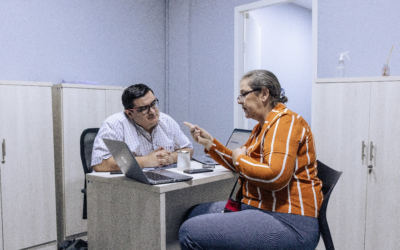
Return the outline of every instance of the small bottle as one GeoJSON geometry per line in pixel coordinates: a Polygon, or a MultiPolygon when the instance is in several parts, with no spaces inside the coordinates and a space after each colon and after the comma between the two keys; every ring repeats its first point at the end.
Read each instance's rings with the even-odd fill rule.
{"type": "Polygon", "coordinates": [[[336,68],[335,73],[335,77],[338,78],[343,78],[347,77],[347,69],[345,65],[343,57],[345,56],[350,60],[349,56],[348,55],[349,51],[341,53],[340,52],[339,62],[336,68]]]}
{"type": "Polygon", "coordinates": [[[382,69],[382,76],[390,76],[390,69],[387,64],[385,64],[382,69]]]}

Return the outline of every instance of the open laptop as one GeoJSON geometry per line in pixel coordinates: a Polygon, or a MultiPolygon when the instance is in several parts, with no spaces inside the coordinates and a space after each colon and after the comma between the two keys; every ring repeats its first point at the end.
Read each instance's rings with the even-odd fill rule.
{"type": "MultiPolygon", "coordinates": [[[[249,138],[252,131],[252,130],[239,129],[235,128],[232,133],[227,143],[226,142],[226,147],[231,150],[241,147],[246,143],[249,138]]],[[[194,156],[192,159],[204,164],[215,165],[219,164],[208,155],[204,155],[198,156],[194,156]]]]}
{"type": "Polygon", "coordinates": [[[143,171],[141,167],[140,167],[132,153],[129,149],[125,142],[107,139],[104,138],[103,140],[120,169],[123,174],[127,177],[146,184],[155,185],[169,183],[185,181],[191,180],[194,177],[186,175],[177,173],[162,169],[158,170],[143,171]]]}

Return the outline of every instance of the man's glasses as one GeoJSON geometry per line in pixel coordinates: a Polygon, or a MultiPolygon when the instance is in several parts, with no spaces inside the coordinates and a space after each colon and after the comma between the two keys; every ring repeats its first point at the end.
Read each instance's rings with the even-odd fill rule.
{"type": "Polygon", "coordinates": [[[159,100],[157,98],[149,105],[136,108],[128,109],[129,110],[137,110],[137,112],[139,112],[144,115],[148,114],[150,110],[150,108],[155,109],[159,106],[158,105],[159,100]]]}
{"type": "Polygon", "coordinates": [[[261,90],[261,88],[258,88],[254,89],[250,91],[244,93],[238,96],[237,99],[238,102],[242,102],[244,101],[244,97],[252,92],[259,91],[261,90]]]}

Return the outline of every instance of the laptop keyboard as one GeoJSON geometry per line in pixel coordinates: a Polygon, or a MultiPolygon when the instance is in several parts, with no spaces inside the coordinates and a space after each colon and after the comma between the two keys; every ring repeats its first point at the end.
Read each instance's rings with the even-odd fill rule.
{"type": "Polygon", "coordinates": [[[155,181],[162,180],[170,180],[171,178],[154,172],[144,172],[144,173],[148,179],[155,180],[155,181]]]}

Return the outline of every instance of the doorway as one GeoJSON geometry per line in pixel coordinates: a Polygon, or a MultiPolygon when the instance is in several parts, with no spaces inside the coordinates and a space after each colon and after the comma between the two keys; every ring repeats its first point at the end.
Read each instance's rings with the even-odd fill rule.
{"type": "Polygon", "coordinates": [[[311,124],[311,101],[314,66],[313,62],[314,56],[313,42],[314,38],[314,25],[312,11],[312,0],[297,1],[275,0],[267,0],[236,7],[235,12],[235,49],[234,116],[234,127],[238,128],[251,129],[258,123],[254,120],[245,118],[241,106],[237,104],[236,98],[239,93],[239,82],[243,74],[254,69],[268,69],[277,76],[289,99],[286,104],[288,108],[304,117],[309,124],[311,124]]]}

